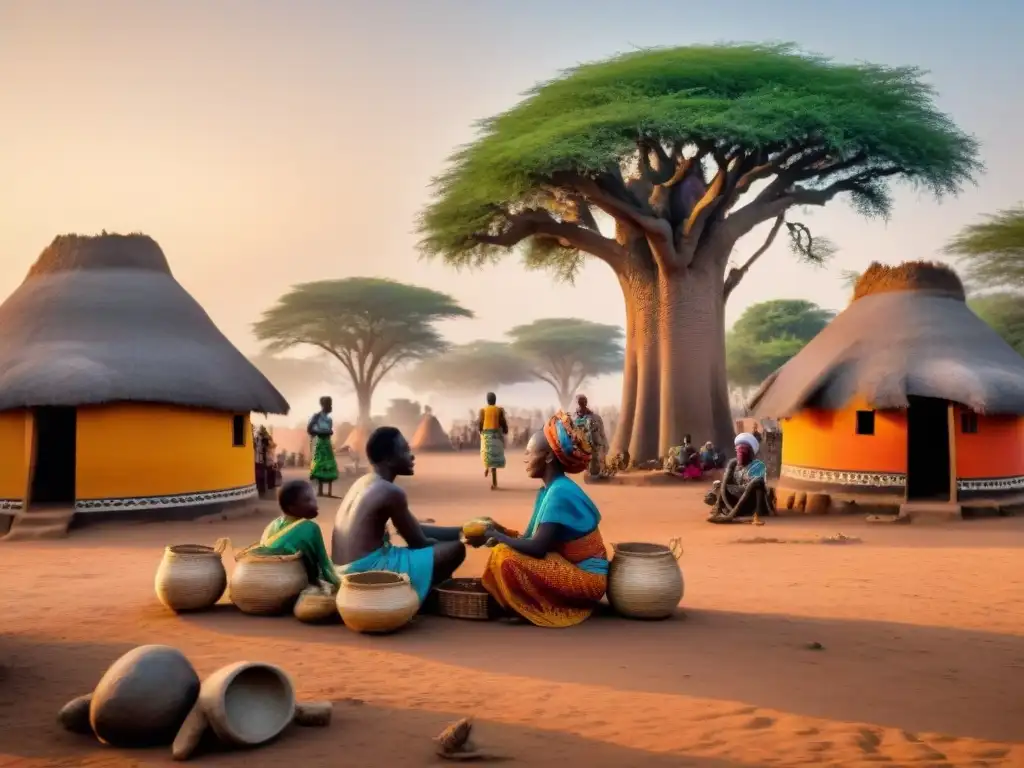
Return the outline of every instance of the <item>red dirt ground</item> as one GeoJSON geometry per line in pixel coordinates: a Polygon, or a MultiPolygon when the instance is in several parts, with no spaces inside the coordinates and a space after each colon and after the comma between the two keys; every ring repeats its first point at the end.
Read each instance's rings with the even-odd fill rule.
{"type": "MultiPolygon", "coordinates": [[[[245,617],[227,606],[186,618],[167,613],[153,595],[153,576],[165,544],[210,543],[224,535],[241,547],[256,539],[266,519],[94,527],[61,542],[0,544],[3,613],[0,618],[0,766],[169,766],[169,750],[121,752],[60,731],[54,717],[63,702],[92,688],[108,664],[135,644],[164,643],[181,647],[202,674],[240,658],[278,663],[291,673],[303,698],[337,701],[334,721],[328,729],[296,729],[258,752],[203,755],[198,761],[218,766],[352,765],[364,768],[437,765],[430,739],[452,720],[473,714],[481,745],[529,766],[702,766],[1024,766],[1024,519],[974,521],[939,527],[870,525],[853,518],[769,520],[763,528],[706,525],[698,488],[587,487],[603,511],[606,541],[663,541],[683,536],[686,591],[680,616],[666,622],[641,623],[603,616],[566,631],[425,617],[393,637],[362,637],[339,626],[309,627],[291,619],[245,617]],[[801,541],[838,532],[862,538],[860,544],[741,543],[754,535],[801,541]]],[[[521,527],[530,513],[534,486],[513,459],[502,478],[507,488],[492,494],[475,455],[421,456],[417,476],[406,483],[416,515],[451,524],[484,513],[521,527]]],[[[472,552],[462,574],[478,574],[485,552],[472,552]]],[[[330,527],[334,503],[323,504],[323,525],[330,527]]]]}

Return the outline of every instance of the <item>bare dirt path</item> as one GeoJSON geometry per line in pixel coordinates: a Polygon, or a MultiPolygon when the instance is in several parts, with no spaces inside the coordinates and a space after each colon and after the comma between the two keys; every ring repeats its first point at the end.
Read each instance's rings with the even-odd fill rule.
{"type": "MultiPolygon", "coordinates": [[[[0,546],[0,766],[153,766],[171,764],[166,752],[119,752],[59,731],[53,717],[63,702],[92,688],[109,662],[136,643],[168,643],[182,648],[202,674],[241,658],[279,663],[293,675],[302,696],[339,702],[330,729],[297,731],[258,752],[204,756],[201,762],[255,768],[285,764],[382,766],[438,764],[429,740],[451,719],[475,714],[481,741],[526,766],[655,766],[1024,766],[1024,519],[967,522],[946,527],[872,526],[855,519],[772,520],[762,528],[707,525],[697,488],[587,487],[603,511],[606,541],[684,539],[686,589],[681,616],[667,622],[639,623],[603,616],[567,631],[423,618],[397,636],[359,637],[341,627],[309,627],[288,619],[244,617],[228,607],[183,619],[166,613],[153,596],[153,575],[166,543],[210,543],[224,535],[241,547],[256,539],[266,519],[96,527],[77,531],[67,541],[0,546]],[[838,532],[862,538],[860,544],[741,543],[755,535],[801,541],[838,532]]],[[[417,476],[406,483],[417,515],[452,524],[482,513],[521,526],[530,513],[534,488],[512,458],[501,491],[490,493],[475,455],[420,456],[417,476]]],[[[464,573],[478,573],[486,552],[472,552],[464,573]]],[[[323,504],[323,525],[329,528],[334,504],[323,504]]]]}

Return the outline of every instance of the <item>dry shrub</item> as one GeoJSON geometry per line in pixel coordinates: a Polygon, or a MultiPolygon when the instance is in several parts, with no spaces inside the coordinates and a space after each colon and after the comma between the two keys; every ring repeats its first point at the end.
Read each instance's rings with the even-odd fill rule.
{"type": "Polygon", "coordinates": [[[952,269],[944,264],[924,261],[910,261],[894,266],[888,266],[874,261],[855,283],[853,301],[868,295],[899,291],[924,290],[946,293],[962,300],[965,300],[965,289],[960,279],[952,269]]]}

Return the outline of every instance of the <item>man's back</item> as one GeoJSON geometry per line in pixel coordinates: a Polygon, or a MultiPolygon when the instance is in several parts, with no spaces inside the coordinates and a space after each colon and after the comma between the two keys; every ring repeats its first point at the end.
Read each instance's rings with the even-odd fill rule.
{"type": "Polygon", "coordinates": [[[331,558],[336,565],[345,565],[359,559],[381,547],[395,494],[405,494],[398,486],[371,472],[356,481],[347,492],[338,508],[333,530],[331,558]]]}

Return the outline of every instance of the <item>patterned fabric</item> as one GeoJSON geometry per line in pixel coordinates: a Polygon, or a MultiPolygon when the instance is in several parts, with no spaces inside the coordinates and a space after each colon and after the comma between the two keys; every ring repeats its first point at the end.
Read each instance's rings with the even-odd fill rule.
{"type": "Polygon", "coordinates": [[[565,543],[559,552],[553,552],[540,559],[524,555],[503,544],[494,547],[483,575],[483,585],[501,607],[517,614],[536,626],[551,628],[563,628],[577,625],[590,617],[607,590],[607,575],[589,572],[577,566],[570,558],[594,559],[604,547],[599,532],[595,531],[584,539],[565,543]]]}
{"type": "Polygon", "coordinates": [[[755,479],[764,479],[766,475],[766,465],[761,461],[757,459],[742,467],[738,466],[734,474],[734,480],[741,485],[745,485],[755,479]]]}
{"type": "Polygon", "coordinates": [[[332,482],[339,477],[339,472],[333,449],[331,437],[319,435],[314,438],[313,458],[310,467],[310,479],[320,482],[332,482]]]}
{"type": "Polygon", "coordinates": [[[311,582],[324,581],[335,585],[339,584],[339,579],[327,553],[322,533],[318,525],[314,521],[306,519],[297,519],[282,515],[270,523],[264,531],[259,544],[253,551],[269,554],[302,554],[304,563],[311,582]]]}
{"type": "Polygon", "coordinates": [[[500,469],[506,466],[504,435],[499,429],[486,429],[481,432],[481,441],[480,446],[482,459],[486,469],[500,469]]]}
{"type": "Polygon", "coordinates": [[[589,468],[590,475],[599,475],[605,464],[609,445],[602,417],[590,410],[585,413],[578,412],[575,421],[577,426],[585,430],[592,447],[592,453],[589,468]]]}
{"type": "Polygon", "coordinates": [[[349,564],[338,566],[340,572],[348,574],[380,570],[407,575],[421,602],[428,596],[433,576],[434,555],[432,546],[418,549],[392,545],[389,536],[385,534],[384,544],[380,548],[349,564]]]}
{"type": "Polygon", "coordinates": [[[543,431],[549,445],[566,472],[572,474],[580,473],[588,468],[593,450],[587,431],[576,424],[572,417],[563,411],[558,411],[545,425],[543,431]]]}
{"type": "Polygon", "coordinates": [[[603,597],[607,587],[608,560],[606,548],[599,529],[600,513],[584,491],[569,478],[559,477],[538,493],[533,514],[523,536],[528,539],[541,524],[557,524],[562,535],[555,551],[540,559],[524,555],[503,544],[496,546],[490,556],[483,577],[483,585],[501,606],[542,627],[566,627],[579,624],[591,615],[597,602],[603,597]]]}

